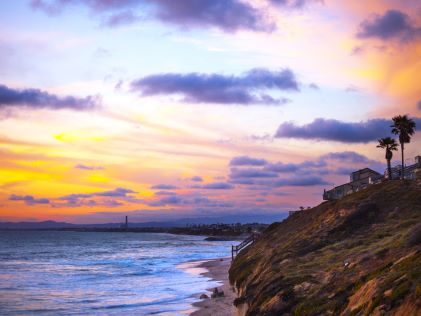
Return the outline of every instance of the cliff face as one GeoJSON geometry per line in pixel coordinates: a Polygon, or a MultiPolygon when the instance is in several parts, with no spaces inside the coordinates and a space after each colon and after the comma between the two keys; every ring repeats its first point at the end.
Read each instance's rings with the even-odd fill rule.
{"type": "Polygon", "coordinates": [[[314,208],[297,213],[280,223],[273,224],[266,229],[262,237],[254,244],[240,253],[233,262],[230,271],[230,281],[239,289],[240,297],[236,302],[248,304],[247,315],[421,315],[421,183],[394,181],[375,185],[337,201],[325,202],[314,208]]]}

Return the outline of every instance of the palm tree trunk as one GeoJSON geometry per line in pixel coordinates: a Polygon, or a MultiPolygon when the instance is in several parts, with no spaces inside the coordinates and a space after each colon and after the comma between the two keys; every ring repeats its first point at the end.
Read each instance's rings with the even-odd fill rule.
{"type": "Polygon", "coordinates": [[[387,159],[387,163],[388,175],[388,180],[391,180],[392,178],[391,162],[391,160],[389,159],[387,159]]]}
{"type": "Polygon", "coordinates": [[[401,142],[401,150],[402,164],[401,175],[401,179],[404,180],[404,144],[405,143],[401,142]]]}

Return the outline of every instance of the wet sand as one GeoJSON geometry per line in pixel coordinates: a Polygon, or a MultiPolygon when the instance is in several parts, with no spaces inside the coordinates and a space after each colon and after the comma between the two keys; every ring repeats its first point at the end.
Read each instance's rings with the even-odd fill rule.
{"type": "Polygon", "coordinates": [[[218,290],[224,292],[224,297],[210,298],[213,288],[208,289],[209,293],[201,293],[209,296],[209,298],[193,304],[193,306],[199,309],[190,314],[192,316],[227,316],[236,315],[236,309],[233,304],[236,295],[229,283],[228,276],[228,272],[231,262],[231,258],[223,258],[221,259],[216,259],[202,262],[197,265],[197,268],[203,269],[202,274],[216,281],[223,283],[221,286],[218,286],[218,290]]]}

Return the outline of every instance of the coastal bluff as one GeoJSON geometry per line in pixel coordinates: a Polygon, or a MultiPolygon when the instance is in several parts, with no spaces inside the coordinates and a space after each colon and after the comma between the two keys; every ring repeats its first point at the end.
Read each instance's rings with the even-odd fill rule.
{"type": "Polygon", "coordinates": [[[256,242],[239,253],[232,263],[229,273],[230,282],[236,287],[238,294],[235,304],[248,316],[259,315],[398,315],[406,316],[421,315],[421,182],[394,180],[374,185],[336,201],[327,201],[313,208],[297,212],[282,222],[271,224],[256,242]]]}

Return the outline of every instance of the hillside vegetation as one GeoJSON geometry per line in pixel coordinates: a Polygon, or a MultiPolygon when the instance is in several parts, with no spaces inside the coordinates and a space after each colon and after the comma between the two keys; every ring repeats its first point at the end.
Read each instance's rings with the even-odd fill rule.
{"type": "Polygon", "coordinates": [[[421,183],[397,180],[375,185],[337,201],[325,202],[314,208],[296,213],[280,223],[274,223],[265,230],[263,236],[254,244],[240,253],[233,262],[230,271],[230,281],[239,289],[239,297],[235,303],[247,305],[247,315],[398,315],[406,316],[421,314],[421,183]]]}

